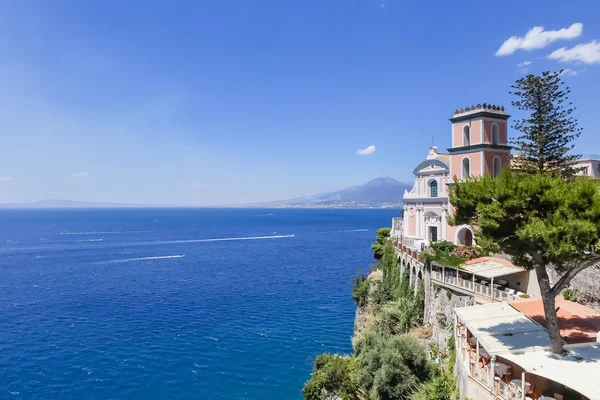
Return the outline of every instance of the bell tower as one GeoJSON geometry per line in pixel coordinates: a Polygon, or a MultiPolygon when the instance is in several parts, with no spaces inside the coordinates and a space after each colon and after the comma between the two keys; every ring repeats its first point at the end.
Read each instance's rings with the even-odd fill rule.
{"type": "Polygon", "coordinates": [[[511,148],[508,144],[507,123],[510,116],[504,112],[504,107],[485,104],[457,109],[450,120],[452,124],[452,146],[448,151],[450,155],[450,175],[451,181],[489,174],[496,176],[506,166],[510,164],[510,152],[511,148]]]}

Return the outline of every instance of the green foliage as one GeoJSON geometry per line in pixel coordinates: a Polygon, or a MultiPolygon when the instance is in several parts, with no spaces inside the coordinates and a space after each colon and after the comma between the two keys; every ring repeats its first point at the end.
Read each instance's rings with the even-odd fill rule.
{"type": "Polygon", "coordinates": [[[495,178],[488,176],[457,182],[450,187],[450,199],[455,208],[454,218],[451,222],[455,224],[470,224],[475,230],[478,243],[491,252],[503,252],[512,256],[512,262],[528,269],[535,269],[543,302],[552,352],[562,354],[563,348],[555,307],[555,298],[578,273],[600,261],[600,254],[593,251],[600,237],[600,187],[597,181],[577,176],[567,180],[556,174],[523,174],[505,170],[495,178]],[[547,268],[553,268],[562,276],[553,286],[549,286],[547,268]]]}
{"type": "Polygon", "coordinates": [[[563,288],[562,295],[565,300],[576,302],[577,302],[577,298],[575,293],[573,289],[569,287],[564,289],[563,288]]]}
{"type": "Polygon", "coordinates": [[[366,305],[368,301],[369,295],[369,289],[370,283],[366,276],[365,276],[359,271],[356,277],[351,278],[353,285],[352,292],[352,296],[357,306],[361,307],[366,305]]]}
{"type": "Polygon", "coordinates": [[[405,268],[401,277],[400,283],[398,291],[398,296],[399,298],[410,297],[414,294],[413,293],[410,287],[410,284],[409,267],[405,268]]]}
{"type": "Polygon", "coordinates": [[[399,297],[400,278],[399,276],[398,263],[395,251],[391,243],[388,241],[383,248],[383,255],[379,262],[380,268],[382,271],[382,290],[389,296],[389,300],[393,300],[399,297]]]}
{"type": "Polygon", "coordinates": [[[449,370],[449,374],[453,376],[454,370],[454,366],[456,362],[456,345],[454,335],[451,335],[448,339],[447,344],[449,355],[448,360],[449,370]]]}
{"type": "Polygon", "coordinates": [[[572,176],[577,170],[573,164],[580,158],[580,154],[568,154],[574,148],[572,141],[581,134],[581,129],[577,125],[577,120],[570,116],[574,110],[568,100],[569,88],[564,88],[560,76],[563,71],[556,72],[543,72],[541,76],[537,76],[530,74],[518,80],[512,87],[515,91],[510,93],[519,98],[511,104],[528,114],[526,118],[515,121],[513,128],[522,133],[514,142],[516,151],[519,155],[515,160],[516,168],[521,171],[532,174],[547,172],[559,172],[564,176],[572,176]]]}
{"type": "Polygon", "coordinates": [[[446,293],[448,300],[450,300],[452,296],[453,293],[451,289],[446,288],[446,293]]]}
{"type": "Polygon", "coordinates": [[[366,345],[358,356],[360,368],[358,376],[359,385],[366,391],[371,398],[383,400],[406,399],[413,393],[418,386],[432,377],[433,367],[427,357],[424,347],[414,339],[403,335],[401,336],[392,336],[388,338],[372,337],[370,343],[366,345]]]}
{"type": "Polygon", "coordinates": [[[600,187],[596,181],[583,178],[565,180],[555,175],[529,175],[513,173],[505,169],[497,178],[486,176],[455,183],[450,189],[450,199],[455,208],[455,214],[452,222],[456,224],[469,224],[475,227],[478,244],[493,252],[502,251],[513,256],[513,263],[532,269],[537,261],[545,265],[552,264],[559,273],[564,273],[573,266],[573,262],[582,261],[592,256],[589,251],[592,245],[596,244],[600,235],[600,187]]]}
{"type": "Polygon", "coordinates": [[[376,241],[371,247],[374,252],[374,258],[379,260],[383,257],[384,253],[384,247],[389,241],[390,236],[391,228],[379,228],[377,232],[376,241]]]}
{"type": "Polygon", "coordinates": [[[432,380],[425,383],[420,386],[417,392],[416,392],[409,398],[412,400],[450,400],[459,399],[457,387],[452,375],[447,373],[443,373],[435,376],[432,380]]]}
{"type": "Polygon", "coordinates": [[[430,351],[434,357],[438,354],[440,350],[439,345],[435,342],[429,342],[430,351]]]}
{"type": "Polygon", "coordinates": [[[358,360],[354,357],[335,355],[324,353],[316,357],[313,371],[311,377],[304,386],[303,393],[305,400],[325,400],[337,397],[343,400],[354,400],[358,389],[357,381],[358,377],[358,360]]]}
{"type": "Polygon", "coordinates": [[[456,254],[457,246],[448,241],[442,240],[443,241],[433,242],[422,254],[423,258],[429,261],[434,261],[440,264],[447,266],[457,267],[463,264],[467,259],[456,254]]]}
{"type": "Polygon", "coordinates": [[[386,288],[381,281],[374,281],[369,284],[369,304],[373,306],[377,310],[383,305],[392,300],[391,292],[388,290],[386,288]]]}
{"type": "Polygon", "coordinates": [[[414,297],[414,302],[415,312],[418,316],[418,322],[419,324],[423,322],[425,307],[425,293],[424,282],[421,280],[417,289],[417,293],[414,297]]]}
{"type": "Polygon", "coordinates": [[[395,301],[385,304],[378,312],[375,317],[373,328],[378,335],[385,337],[393,335],[407,333],[411,329],[419,325],[422,318],[422,314],[417,299],[413,298],[404,297],[395,301]]]}

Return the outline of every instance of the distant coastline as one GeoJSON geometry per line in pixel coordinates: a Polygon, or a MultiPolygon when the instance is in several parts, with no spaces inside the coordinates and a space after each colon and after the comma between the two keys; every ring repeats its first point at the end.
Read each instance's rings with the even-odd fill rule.
{"type": "Polygon", "coordinates": [[[296,204],[274,205],[263,204],[257,205],[247,205],[228,207],[229,208],[245,208],[278,209],[397,209],[402,207],[402,202],[392,202],[390,203],[377,204],[361,203],[344,203],[322,204],[296,204]]]}
{"type": "Polygon", "coordinates": [[[143,205],[131,204],[81,205],[73,206],[63,205],[47,205],[41,206],[34,203],[28,204],[0,204],[0,210],[90,210],[111,209],[115,210],[124,209],[217,209],[314,209],[357,209],[397,209],[402,207],[402,202],[394,203],[378,204],[374,205],[370,204],[330,204],[326,205],[312,204],[284,205],[213,205],[201,206],[179,205],[143,205]]]}

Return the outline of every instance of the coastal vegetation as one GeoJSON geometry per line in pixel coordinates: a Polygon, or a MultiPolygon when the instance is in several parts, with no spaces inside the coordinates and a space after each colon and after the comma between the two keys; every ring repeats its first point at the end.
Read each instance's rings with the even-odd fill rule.
{"type": "Polygon", "coordinates": [[[328,353],[324,353],[316,357],[311,378],[306,384],[303,390],[304,399],[317,400],[333,398],[338,398],[342,400],[355,400],[358,387],[358,361],[357,357],[334,355],[328,353]]]}
{"type": "MultiPolygon", "coordinates": [[[[439,348],[424,346],[415,333],[423,322],[425,292],[422,282],[415,291],[410,288],[408,270],[400,276],[396,254],[390,241],[384,238],[390,234],[387,229],[379,229],[377,239],[382,241],[373,245],[373,251],[382,255],[368,277],[361,274],[352,279],[353,283],[352,295],[360,312],[369,314],[362,323],[363,327],[356,330],[353,340],[354,354],[348,356],[325,354],[317,356],[312,373],[303,390],[304,398],[308,400],[350,399],[361,400],[383,400],[406,399],[424,400],[456,398],[455,384],[450,367],[443,367],[433,361],[439,354],[439,348]]],[[[446,356],[444,365],[449,365],[450,359],[446,356]]]]}
{"type": "Polygon", "coordinates": [[[440,241],[434,242],[426,249],[421,253],[422,257],[426,260],[435,262],[447,266],[456,267],[460,267],[464,262],[484,255],[483,249],[473,246],[458,246],[451,242],[446,240],[442,240],[440,241]]]}
{"type": "Polygon", "coordinates": [[[376,239],[376,243],[371,246],[373,251],[373,255],[376,260],[380,260],[383,256],[385,245],[390,237],[391,228],[384,228],[386,227],[378,229],[376,239]]]}
{"type": "Polygon", "coordinates": [[[522,133],[515,141],[517,153],[513,168],[504,170],[498,177],[486,176],[458,181],[450,187],[450,200],[456,211],[450,223],[471,225],[475,231],[478,245],[491,252],[504,252],[512,257],[513,263],[535,271],[540,289],[552,351],[557,354],[563,354],[563,346],[555,304],[555,299],[569,284],[576,275],[585,269],[600,264],[600,254],[594,251],[600,238],[600,186],[597,181],[584,177],[577,177],[574,163],[581,155],[569,153],[573,147],[572,142],[581,132],[571,114],[574,110],[568,100],[569,88],[563,88],[559,72],[544,72],[541,76],[529,75],[516,81],[513,94],[519,98],[511,103],[526,114],[526,118],[516,121],[514,128],[522,133]],[[561,276],[551,285],[548,269],[553,269],[561,276]]]}

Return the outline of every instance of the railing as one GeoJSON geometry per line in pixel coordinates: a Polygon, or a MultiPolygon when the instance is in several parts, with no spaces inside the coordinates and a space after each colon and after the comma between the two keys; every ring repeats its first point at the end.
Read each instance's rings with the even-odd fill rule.
{"type": "Polygon", "coordinates": [[[458,286],[465,289],[472,291],[473,289],[473,281],[469,279],[466,279],[458,278],[458,286]]]}
{"type": "Polygon", "coordinates": [[[494,289],[494,299],[498,301],[511,301],[516,299],[518,298],[514,294],[508,293],[506,291],[498,289],[494,289]]]}
{"type": "Polygon", "coordinates": [[[600,155],[596,154],[586,154],[582,156],[581,159],[587,159],[600,160],[600,155]]]}
{"type": "Polygon", "coordinates": [[[431,278],[436,281],[443,283],[443,284],[459,288],[473,293],[474,294],[492,299],[499,302],[506,301],[512,301],[518,299],[518,295],[513,293],[509,293],[503,290],[497,288],[493,289],[489,286],[478,283],[473,283],[472,279],[465,279],[458,276],[452,276],[446,275],[445,278],[440,270],[431,270],[431,278]]]}
{"type": "Polygon", "coordinates": [[[484,367],[480,367],[478,362],[471,360],[471,377],[478,381],[482,384],[489,389],[493,387],[492,384],[493,380],[490,379],[490,373],[489,369],[484,367]]]}
{"type": "Polygon", "coordinates": [[[476,282],[474,286],[475,288],[475,293],[480,295],[488,297],[492,297],[491,287],[487,286],[477,283],[476,282]]]}

